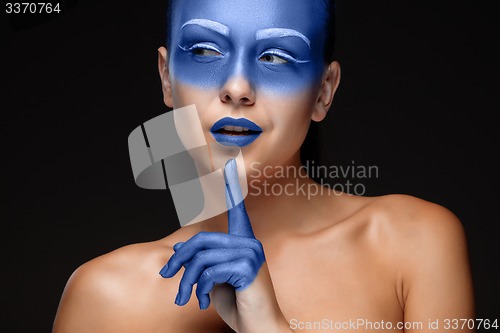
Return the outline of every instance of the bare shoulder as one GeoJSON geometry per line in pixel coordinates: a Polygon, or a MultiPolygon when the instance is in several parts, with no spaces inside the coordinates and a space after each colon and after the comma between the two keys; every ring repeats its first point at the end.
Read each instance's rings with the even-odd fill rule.
{"type": "Polygon", "coordinates": [[[371,252],[369,256],[376,256],[389,264],[387,269],[393,269],[400,302],[407,318],[440,318],[451,315],[466,318],[473,315],[473,300],[472,285],[465,234],[460,220],[449,210],[439,205],[407,195],[389,195],[363,199],[354,223],[357,234],[371,252]]]}
{"type": "MultiPolygon", "coordinates": [[[[182,321],[174,322],[170,319],[182,317],[182,312],[191,311],[196,308],[189,306],[181,308],[174,305],[174,301],[180,278],[180,273],[171,279],[163,279],[158,273],[173,253],[173,245],[178,242],[187,240],[190,236],[197,232],[200,226],[182,228],[170,235],[158,241],[128,245],[98,257],[82,265],[76,269],[68,281],[63,294],[55,320],[53,333],[72,332],[119,332],[132,330],[148,332],[164,331],[169,328],[173,331],[178,328],[175,324],[182,325],[182,321]]],[[[198,331],[194,327],[193,332],[198,331]]]]}
{"type": "Polygon", "coordinates": [[[89,332],[93,331],[112,332],[123,330],[130,324],[122,319],[125,314],[133,312],[133,305],[140,298],[137,285],[149,286],[153,284],[157,284],[154,270],[161,268],[161,262],[166,260],[169,249],[158,242],[151,242],[126,246],[96,258],[82,265],[75,270],[67,282],[59,307],[54,325],[54,332],[89,332]]]}
{"type": "Polygon", "coordinates": [[[366,206],[366,210],[369,215],[369,224],[370,228],[379,230],[381,235],[387,238],[388,243],[398,247],[403,247],[415,255],[419,253],[425,254],[426,251],[434,251],[453,244],[457,246],[465,248],[465,237],[462,225],[456,215],[446,208],[437,204],[407,195],[387,195],[385,196],[375,197],[371,198],[370,203],[366,206]]]}
{"type": "Polygon", "coordinates": [[[456,215],[446,208],[437,204],[407,195],[394,194],[384,196],[370,197],[344,196],[342,204],[349,208],[344,220],[346,227],[365,237],[369,237],[376,242],[383,241],[386,246],[399,246],[404,245],[404,247],[425,245],[430,246],[452,241],[461,242],[465,241],[462,225],[456,215]]]}

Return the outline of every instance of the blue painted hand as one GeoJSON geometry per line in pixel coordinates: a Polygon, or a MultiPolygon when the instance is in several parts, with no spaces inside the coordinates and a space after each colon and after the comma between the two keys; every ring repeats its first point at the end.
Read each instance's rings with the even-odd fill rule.
{"type": "Polygon", "coordinates": [[[160,273],[165,278],[169,278],[175,275],[181,267],[185,266],[185,271],[180,283],[178,295],[175,302],[179,305],[185,305],[189,300],[191,296],[193,285],[197,284],[196,294],[201,309],[207,309],[210,303],[210,293],[216,284],[228,283],[233,286],[236,291],[244,290],[253,282],[265,260],[262,244],[255,238],[248,215],[245,208],[242,192],[239,184],[236,163],[233,158],[226,165],[224,172],[226,184],[226,196],[228,208],[228,233],[200,232],[186,242],[178,243],[174,246],[174,253],[160,273]]]}
{"type": "Polygon", "coordinates": [[[266,332],[293,332],[290,327],[278,304],[265,258],[263,247],[260,241],[255,238],[249,217],[246,211],[238,178],[237,168],[235,160],[231,160],[227,162],[224,171],[226,186],[226,201],[228,208],[228,233],[200,232],[187,241],[178,243],[174,247],[174,253],[160,273],[163,277],[168,278],[173,276],[184,266],[185,270],[179,286],[179,290],[175,303],[181,306],[188,302],[192,293],[193,285],[197,283],[196,294],[201,309],[207,309],[212,301],[221,318],[235,331],[241,333],[266,332]]]}

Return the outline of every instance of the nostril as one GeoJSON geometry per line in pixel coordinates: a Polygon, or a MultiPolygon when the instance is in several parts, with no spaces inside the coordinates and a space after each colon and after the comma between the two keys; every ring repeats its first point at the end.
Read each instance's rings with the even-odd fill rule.
{"type": "Polygon", "coordinates": [[[251,105],[254,103],[255,95],[253,88],[245,78],[237,77],[227,81],[220,91],[220,100],[224,103],[231,103],[237,105],[251,105]]]}
{"type": "Polygon", "coordinates": [[[243,105],[249,105],[253,104],[252,100],[250,98],[246,97],[236,98],[232,98],[230,95],[226,94],[227,95],[223,95],[221,99],[223,103],[237,103],[243,105]]]}

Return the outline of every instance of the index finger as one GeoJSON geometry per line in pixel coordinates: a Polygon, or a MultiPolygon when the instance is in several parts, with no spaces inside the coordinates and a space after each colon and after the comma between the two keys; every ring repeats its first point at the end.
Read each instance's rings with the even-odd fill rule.
{"type": "Polygon", "coordinates": [[[228,233],[232,235],[250,238],[255,238],[247,212],[244,203],[244,198],[241,189],[238,177],[237,166],[235,159],[231,159],[226,164],[224,170],[224,175],[226,186],[226,201],[228,209],[228,233]]]}

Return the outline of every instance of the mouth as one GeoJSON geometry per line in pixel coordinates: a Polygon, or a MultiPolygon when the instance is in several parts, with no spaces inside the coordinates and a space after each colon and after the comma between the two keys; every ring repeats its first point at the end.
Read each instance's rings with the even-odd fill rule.
{"type": "Polygon", "coordinates": [[[249,145],[259,137],[263,130],[255,123],[247,119],[243,118],[237,119],[226,117],[216,122],[212,127],[210,131],[215,140],[219,143],[226,146],[236,146],[243,147],[249,145]]]}

